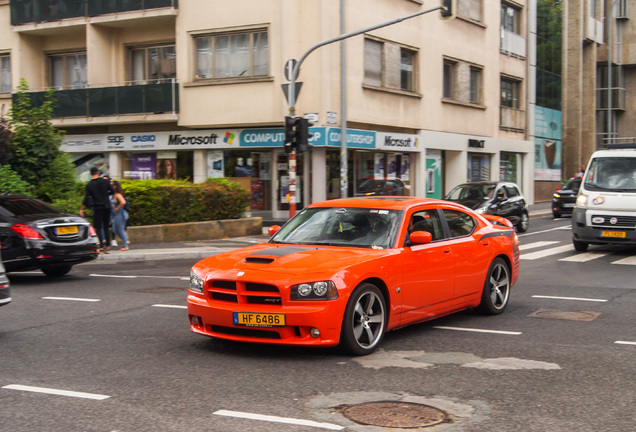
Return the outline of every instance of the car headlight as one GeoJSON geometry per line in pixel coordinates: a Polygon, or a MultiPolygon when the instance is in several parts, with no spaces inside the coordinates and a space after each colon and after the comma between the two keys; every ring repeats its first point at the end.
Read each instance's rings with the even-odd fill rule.
{"type": "Polygon", "coordinates": [[[191,290],[202,294],[203,292],[203,278],[197,274],[192,271],[190,273],[190,278],[189,289],[191,290]]]}
{"type": "Polygon", "coordinates": [[[556,198],[560,198],[561,196],[560,194],[556,193],[555,193],[552,195],[556,198]]]}
{"type": "Polygon", "coordinates": [[[331,281],[317,281],[319,282],[304,283],[292,286],[290,297],[291,300],[332,300],[338,298],[338,293],[334,283],[331,281]]]}
{"type": "Polygon", "coordinates": [[[576,204],[579,207],[585,207],[587,203],[587,201],[588,195],[582,194],[577,197],[576,204]]]}

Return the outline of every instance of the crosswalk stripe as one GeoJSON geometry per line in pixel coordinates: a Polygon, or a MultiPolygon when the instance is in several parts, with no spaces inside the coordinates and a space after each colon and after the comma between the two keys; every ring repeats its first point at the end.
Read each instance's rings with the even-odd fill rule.
{"type": "Polygon", "coordinates": [[[573,245],[566,245],[539,251],[534,252],[520,255],[520,259],[527,260],[534,260],[546,257],[573,250],[573,245]]]}
{"type": "Polygon", "coordinates": [[[588,252],[586,253],[581,253],[567,257],[559,259],[559,261],[574,262],[587,262],[599,258],[603,257],[610,254],[609,252],[588,252]]]}
{"type": "Polygon", "coordinates": [[[540,241],[536,242],[522,245],[519,246],[519,250],[521,251],[538,248],[554,244],[559,243],[558,241],[540,241]]]}
{"type": "Polygon", "coordinates": [[[631,256],[618,260],[614,261],[610,264],[629,265],[636,265],[636,256],[631,256]]]}

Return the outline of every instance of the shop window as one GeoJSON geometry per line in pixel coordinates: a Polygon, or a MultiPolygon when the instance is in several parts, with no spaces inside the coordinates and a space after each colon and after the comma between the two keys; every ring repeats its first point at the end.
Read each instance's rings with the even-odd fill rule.
{"type": "Polygon", "coordinates": [[[1,54],[0,57],[0,92],[11,92],[12,87],[11,78],[11,68],[10,57],[9,55],[1,54]]]}
{"type": "Polygon", "coordinates": [[[503,181],[507,181],[519,184],[521,184],[521,178],[522,158],[520,154],[507,152],[501,152],[500,157],[500,179],[503,181]]]}
{"type": "Polygon", "coordinates": [[[195,61],[196,65],[196,79],[227,78],[247,78],[269,75],[269,53],[268,32],[262,29],[246,32],[240,32],[199,36],[195,37],[196,55],[195,61]]]}
{"type": "Polygon", "coordinates": [[[135,84],[156,83],[168,81],[176,77],[176,51],[174,45],[162,45],[160,46],[152,46],[131,48],[130,53],[131,79],[135,84]]]}
{"type": "Polygon", "coordinates": [[[49,86],[56,89],[72,89],[85,88],[87,84],[87,61],[86,52],[77,52],[73,53],[66,53],[49,55],[49,86]]]}
{"type": "Polygon", "coordinates": [[[485,154],[468,153],[468,170],[467,177],[468,181],[486,181],[490,180],[490,156],[485,154]]]}
{"type": "Polygon", "coordinates": [[[355,185],[354,196],[361,196],[384,195],[393,196],[405,196],[412,195],[411,182],[411,158],[409,154],[387,153],[356,151],[354,152],[355,168],[355,185]]]}
{"type": "Polygon", "coordinates": [[[415,92],[416,88],[415,80],[416,72],[415,68],[417,51],[401,46],[398,44],[367,38],[364,44],[364,84],[371,87],[400,90],[415,92]]]}

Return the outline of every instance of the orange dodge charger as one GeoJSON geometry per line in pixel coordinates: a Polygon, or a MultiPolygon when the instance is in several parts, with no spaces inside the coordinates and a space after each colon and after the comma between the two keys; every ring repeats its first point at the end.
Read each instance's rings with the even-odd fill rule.
{"type": "Polygon", "coordinates": [[[376,350],[385,332],[473,307],[487,314],[501,314],[508,303],[511,288],[519,276],[519,253],[517,236],[510,221],[496,216],[480,215],[459,204],[441,200],[391,196],[332,200],[308,205],[282,227],[269,227],[270,238],[268,242],[205,258],[192,267],[187,302],[191,331],[216,338],[247,342],[327,347],[339,345],[353,355],[366,355],[376,350]]]}

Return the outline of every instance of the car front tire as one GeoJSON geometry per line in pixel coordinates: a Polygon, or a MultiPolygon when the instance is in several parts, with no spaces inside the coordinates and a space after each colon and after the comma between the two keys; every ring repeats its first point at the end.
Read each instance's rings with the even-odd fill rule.
{"type": "Polygon", "coordinates": [[[520,220],[516,227],[518,232],[522,233],[527,231],[529,227],[529,218],[528,213],[524,211],[524,212],[521,213],[520,220]]]}
{"type": "Polygon", "coordinates": [[[72,265],[56,265],[54,266],[46,266],[41,269],[43,273],[47,276],[52,277],[60,277],[64,276],[69,273],[72,268],[72,265]]]}
{"type": "Polygon", "coordinates": [[[498,257],[490,265],[484,285],[481,302],[477,310],[488,315],[494,315],[501,314],[507,306],[510,294],[511,280],[509,267],[503,259],[498,257]]]}
{"type": "Polygon", "coordinates": [[[376,350],[384,335],[386,324],[386,303],[384,297],[380,291],[375,285],[367,283],[363,283],[355,290],[350,298],[345,311],[342,326],[340,346],[349,354],[361,356],[370,354],[376,350]]]}
{"type": "Polygon", "coordinates": [[[589,243],[573,240],[573,245],[576,251],[581,252],[585,252],[588,250],[589,244],[589,243]]]}

